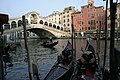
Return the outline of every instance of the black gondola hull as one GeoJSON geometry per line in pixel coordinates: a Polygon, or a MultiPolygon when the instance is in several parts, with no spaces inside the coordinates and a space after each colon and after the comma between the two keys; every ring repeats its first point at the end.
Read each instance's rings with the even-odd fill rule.
{"type": "MultiPolygon", "coordinates": [[[[48,73],[44,79],[45,80],[70,80],[70,78],[73,73],[73,68],[74,70],[73,63],[73,62],[72,59],[68,65],[62,64],[64,63],[59,63],[59,61],[56,61],[56,62],[48,73]]],[[[73,48],[72,47],[69,41],[68,42],[68,43],[64,50],[69,49],[73,48]]]]}
{"type": "Polygon", "coordinates": [[[57,79],[55,80],[70,80],[71,76],[72,76],[74,69],[74,67],[72,65],[71,68],[63,75],[57,79]]]}
{"type": "Polygon", "coordinates": [[[56,45],[58,44],[58,40],[57,42],[46,44],[41,44],[42,46],[48,48],[52,48],[56,45]]]}

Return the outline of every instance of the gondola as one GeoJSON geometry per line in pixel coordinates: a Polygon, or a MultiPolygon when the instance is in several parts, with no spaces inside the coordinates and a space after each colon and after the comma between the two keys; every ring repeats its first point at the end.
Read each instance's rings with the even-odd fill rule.
{"type": "Polygon", "coordinates": [[[41,44],[43,47],[52,48],[59,43],[58,42],[58,41],[54,42],[44,42],[41,44]]]}
{"type": "MultiPolygon", "coordinates": [[[[95,69],[95,68],[97,68],[97,62],[95,61],[95,64],[92,63],[91,62],[86,62],[84,64],[81,64],[79,63],[79,60],[77,61],[76,66],[75,65],[74,71],[72,75],[70,80],[93,80],[95,77],[94,77],[95,75],[93,68],[95,69]],[[95,66],[91,68],[91,66],[95,66]],[[88,65],[86,66],[86,65],[88,65]],[[89,65],[90,64],[90,65],[89,65]],[[91,64],[92,64],[92,65],[91,64]],[[84,66],[83,65],[84,65],[84,66]],[[81,67],[80,67],[81,66],[81,67]],[[83,66],[83,67],[82,66],[83,66]]],[[[85,53],[85,54],[94,53],[95,54],[95,51],[92,45],[89,44],[89,42],[87,41],[87,44],[85,50],[82,50],[83,51],[83,55],[85,53]]],[[[97,60],[97,59],[96,59],[97,60]]]]}
{"type": "MultiPolygon", "coordinates": [[[[69,80],[71,75],[72,75],[74,67],[73,68],[73,63],[72,59],[68,65],[64,65],[64,64],[58,62],[58,59],[53,66],[44,79],[45,80],[69,80]]],[[[70,42],[68,40],[68,42],[64,50],[63,51],[67,50],[71,50],[72,48],[72,46],[70,42]]]]}

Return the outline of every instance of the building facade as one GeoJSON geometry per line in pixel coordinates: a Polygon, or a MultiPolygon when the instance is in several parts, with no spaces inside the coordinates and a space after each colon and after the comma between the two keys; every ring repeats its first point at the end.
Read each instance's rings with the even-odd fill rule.
{"type": "MultiPolygon", "coordinates": [[[[64,31],[64,26],[51,21],[47,21],[49,20],[43,18],[43,17],[39,15],[40,14],[34,11],[33,11],[31,12],[30,12],[26,14],[25,15],[26,28],[27,32],[27,37],[30,38],[47,38],[51,37],[56,38],[69,37],[72,36],[68,33],[64,31]]],[[[8,40],[18,40],[24,38],[24,35],[22,23],[22,16],[19,16],[21,17],[11,19],[7,22],[9,23],[3,25],[4,33],[3,35],[6,36],[8,42],[8,40]]]]}
{"type": "MultiPolygon", "coordinates": [[[[119,37],[120,39],[120,3],[118,3],[117,6],[116,10],[117,8],[116,13],[115,28],[115,33],[116,31],[115,37],[119,37]]],[[[109,34],[110,28],[110,23],[111,25],[110,18],[110,8],[108,8],[107,11],[107,20],[108,32],[109,34]]]]}
{"type": "Polygon", "coordinates": [[[95,32],[97,31],[95,30],[104,30],[105,24],[105,14],[104,7],[103,6],[95,7],[94,4],[94,0],[88,0],[88,5],[81,6],[81,25],[80,23],[81,29],[80,27],[81,32],[83,32],[87,34],[88,33],[89,34],[95,32]]]}
{"type": "Polygon", "coordinates": [[[88,4],[83,6],[81,6],[81,11],[76,12],[72,14],[73,16],[73,24],[74,26],[78,33],[78,31],[83,35],[81,36],[85,36],[82,34],[91,34],[96,33],[97,30],[104,30],[105,26],[105,14],[104,7],[103,6],[95,7],[94,4],[94,0],[88,0],[88,4]]]}
{"type": "Polygon", "coordinates": [[[73,23],[75,31],[80,31],[81,27],[80,23],[81,25],[81,13],[82,12],[78,11],[72,14],[73,18],[73,23]]]}
{"type": "Polygon", "coordinates": [[[73,19],[73,24],[75,33],[75,37],[76,35],[77,37],[82,35],[80,34],[81,24],[80,26],[81,22],[81,12],[80,11],[76,11],[78,12],[72,13],[73,19]]]}
{"type": "Polygon", "coordinates": [[[64,26],[64,30],[67,32],[70,32],[71,30],[71,14],[75,12],[75,7],[71,6],[70,6],[66,8],[64,8],[63,12],[59,12],[59,11],[54,12],[50,15],[46,17],[43,17],[46,19],[53,22],[60,24],[64,26]]]}

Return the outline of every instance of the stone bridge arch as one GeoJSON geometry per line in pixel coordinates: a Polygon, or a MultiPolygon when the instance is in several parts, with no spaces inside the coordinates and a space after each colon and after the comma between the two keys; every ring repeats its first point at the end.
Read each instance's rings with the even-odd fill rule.
{"type": "MultiPolygon", "coordinates": [[[[32,12],[25,14],[26,28],[27,29],[29,34],[28,37],[31,38],[39,37],[41,38],[45,37],[43,38],[48,37],[59,38],[66,37],[70,37],[71,35],[70,33],[66,32],[64,26],[60,24],[58,24],[54,22],[48,20],[38,14],[37,12],[33,11],[32,12]],[[36,36],[37,35],[39,36],[36,36]]],[[[4,33],[3,35],[7,36],[8,39],[11,35],[12,37],[10,38],[13,38],[17,36],[17,35],[21,35],[16,38],[22,38],[24,37],[23,33],[22,18],[23,17],[19,17],[17,18],[11,19],[9,20],[9,24],[5,24],[3,27],[4,29],[4,33]]]]}
{"type": "Polygon", "coordinates": [[[57,38],[54,34],[47,30],[40,28],[30,28],[32,29],[28,29],[26,30],[34,33],[40,37],[38,38],[47,38],[52,37],[53,38],[57,38]]]}

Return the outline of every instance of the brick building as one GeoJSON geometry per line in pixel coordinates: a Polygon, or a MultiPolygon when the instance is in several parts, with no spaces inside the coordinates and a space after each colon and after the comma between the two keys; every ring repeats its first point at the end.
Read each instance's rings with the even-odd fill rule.
{"type": "Polygon", "coordinates": [[[81,15],[80,17],[81,13],[82,12],[78,11],[73,13],[72,14],[73,18],[73,22],[75,33],[76,36],[80,36],[80,31],[81,25],[80,27],[81,21],[81,15]]]}
{"type": "Polygon", "coordinates": [[[104,30],[105,24],[105,14],[104,7],[103,6],[95,7],[94,4],[94,0],[88,0],[88,4],[83,6],[81,6],[81,12],[79,12],[73,13],[74,17],[73,20],[74,18],[74,22],[73,23],[75,24],[73,24],[76,30],[81,32],[82,33],[86,34],[84,35],[91,34],[92,34],[96,32],[96,30],[99,30],[101,25],[101,30],[104,30]]]}
{"type": "MultiPolygon", "coordinates": [[[[120,38],[120,3],[118,3],[117,6],[116,10],[116,14],[115,27],[115,37],[116,37],[120,38]]],[[[107,23],[108,29],[108,33],[110,33],[110,23],[111,25],[110,16],[110,8],[108,8],[107,11],[107,23]]],[[[108,36],[110,36],[109,34],[108,36]]]]}

